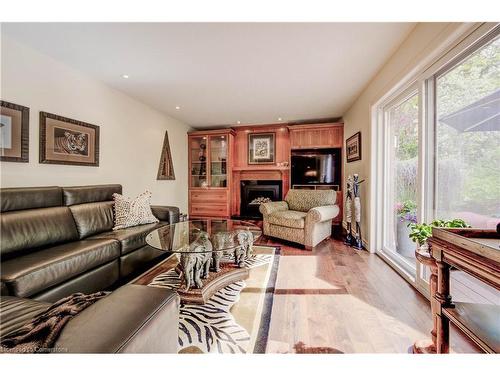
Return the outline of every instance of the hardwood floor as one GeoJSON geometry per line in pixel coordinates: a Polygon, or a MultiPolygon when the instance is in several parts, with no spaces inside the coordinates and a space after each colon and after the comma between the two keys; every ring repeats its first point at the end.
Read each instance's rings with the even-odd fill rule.
{"type": "MultiPolygon", "coordinates": [[[[425,298],[401,277],[378,256],[364,251],[358,251],[346,246],[340,240],[328,239],[311,251],[304,250],[263,237],[257,243],[264,244],[272,244],[281,246],[281,256],[274,297],[267,348],[268,353],[320,352],[367,353],[380,353],[407,352],[410,346],[418,339],[429,338],[432,324],[429,301],[425,298]]],[[[478,351],[472,342],[452,328],[451,339],[451,350],[458,353],[474,353],[478,351]]]]}

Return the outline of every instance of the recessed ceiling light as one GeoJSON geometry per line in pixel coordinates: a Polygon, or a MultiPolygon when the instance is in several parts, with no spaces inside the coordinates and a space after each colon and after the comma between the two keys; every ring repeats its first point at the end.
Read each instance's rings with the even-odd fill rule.
{"type": "Polygon", "coordinates": [[[123,73],[122,78],[127,79],[129,78],[129,75],[125,74],[124,75],[123,73]]]}
{"type": "Polygon", "coordinates": [[[180,110],[180,106],[176,106],[175,108],[176,110],[180,110]]]}
{"type": "Polygon", "coordinates": [[[282,118],[280,117],[279,116],[278,121],[282,121],[282,118]]]}
{"type": "Polygon", "coordinates": [[[237,124],[241,124],[241,120],[240,122],[238,119],[237,124]]]}

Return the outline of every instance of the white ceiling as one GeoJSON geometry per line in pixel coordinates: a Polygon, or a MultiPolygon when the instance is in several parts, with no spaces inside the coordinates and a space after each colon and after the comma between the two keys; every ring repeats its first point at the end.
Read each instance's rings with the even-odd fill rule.
{"type": "Polygon", "coordinates": [[[288,121],[342,116],[368,83],[414,27],[414,23],[16,23],[4,24],[1,30],[11,37],[88,74],[121,91],[169,115],[195,127],[235,124],[275,123],[279,117],[288,121]],[[128,79],[121,78],[123,74],[129,75],[128,79]]]}

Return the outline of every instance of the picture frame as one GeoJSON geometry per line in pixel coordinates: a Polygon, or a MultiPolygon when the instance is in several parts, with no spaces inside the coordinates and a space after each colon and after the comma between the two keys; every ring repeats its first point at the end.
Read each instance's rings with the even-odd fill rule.
{"type": "Polygon", "coordinates": [[[29,108],[24,106],[1,100],[0,101],[0,161],[29,163],[29,108]]]}
{"type": "Polygon", "coordinates": [[[346,159],[348,163],[356,161],[361,160],[362,156],[361,151],[362,153],[361,144],[361,132],[357,132],[346,140],[346,159]]]}
{"type": "Polygon", "coordinates": [[[272,133],[248,133],[248,164],[275,164],[275,151],[276,147],[275,134],[274,132],[272,133]]]}
{"type": "Polygon", "coordinates": [[[55,164],[99,167],[99,126],[53,114],[45,112],[40,112],[39,153],[39,162],[43,164],[55,164]]]}
{"type": "Polygon", "coordinates": [[[165,133],[163,145],[159,165],[157,176],[157,180],[175,180],[175,175],[168,136],[168,130],[165,133]]]}

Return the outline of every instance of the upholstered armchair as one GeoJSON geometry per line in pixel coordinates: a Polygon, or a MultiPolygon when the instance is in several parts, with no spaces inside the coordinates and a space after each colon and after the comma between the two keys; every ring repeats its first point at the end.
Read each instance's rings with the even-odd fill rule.
{"type": "Polygon", "coordinates": [[[301,244],[309,250],[331,235],[332,219],[336,217],[339,213],[339,208],[336,204],[336,191],[330,190],[313,190],[291,189],[285,197],[285,201],[264,203],[260,205],[260,211],[263,215],[263,227],[265,235],[301,244]]]}

